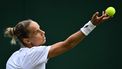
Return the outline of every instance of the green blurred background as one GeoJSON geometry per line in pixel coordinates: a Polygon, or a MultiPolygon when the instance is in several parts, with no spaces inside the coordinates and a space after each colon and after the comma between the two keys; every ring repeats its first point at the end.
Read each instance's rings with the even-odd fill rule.
{"type": "Polygon", "coordinates": [[[93,13],[97,11],[101,12],[107,8],[108,6],[112,6],[116,8],[116,13],[114,17],[100,25],[76,47],[68,52],[56,57],[49,60],[47,64],[47,69],[122,69],[122,43],[122,37],[121,39],[122,33],[121,13],[122,11],[122,4],[121,0],[0,0],[0,32],[1,30],[0,37],[0,42],[1,46],[0,51],[0,69],[5,69],[6,62],[7,60],[13,52],[19,49],[19,45],[14,46],[10,45],[10,39],[8,38],[4,38],[3,33],[4,33],[4,29],[10,26],[14,26],[20,21],[27,19],[32,19],[36,21],[40,24],[42,29],[46,32],[47,41],[46,45],[50,45],[56,42],[64,40],[73,33],[79,30],[85,23],[89,21],[93,13]]]}

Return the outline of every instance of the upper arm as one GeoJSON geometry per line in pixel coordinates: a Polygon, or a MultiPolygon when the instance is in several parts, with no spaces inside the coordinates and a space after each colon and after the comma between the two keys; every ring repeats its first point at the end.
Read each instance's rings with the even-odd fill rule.
{"type": "Polygon", "coordinates": [[[74,47],[83,39],[84,39],[85,35],[80,31],[79,31],[75,33],[70,36],[65,40],[54,44],[52,45],[49,51],[48,58],[54,57],[63,53],[69,50],[74,47]]]}
{"type": "Polygon", "coordinates": [[[52,45],[51,46],[51,47],[49,51],[48,58],[51,58],[59,55],[69,50],[70,48],[71,50],[71,47],[67,42],[63,41],[61,42],[56,43],[52,45]]]}

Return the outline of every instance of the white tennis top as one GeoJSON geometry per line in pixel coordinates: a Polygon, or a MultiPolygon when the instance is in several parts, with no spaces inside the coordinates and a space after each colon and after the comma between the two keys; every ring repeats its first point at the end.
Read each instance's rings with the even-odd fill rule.
{"type": "Polygon", "coordinates": [[[30,48],[24,47],[26,48],[20,48],[18,51],[14,52],[8,60],[6,65],[6,69],[45,69],[48,58],[46,57],[48,57],[48,53],[51,46],[38,46],[30,48]]]}

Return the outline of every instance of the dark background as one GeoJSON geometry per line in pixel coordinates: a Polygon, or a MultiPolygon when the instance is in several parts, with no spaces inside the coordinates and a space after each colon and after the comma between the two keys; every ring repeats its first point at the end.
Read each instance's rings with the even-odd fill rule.
{"type": "Polygon", "coordinates": [[[36,21],[40,24],[42,29],[46,32],[47,41],[46,45],[49,45],[54,43],[60,41],[64,40],[73,33],[79,30],[85,23],[89,21],[92,15],[97,11],[101,12],[107,8],[108,6],[112,6],[116,8],[116,12],[115,16],[111,19],[98,26],[97,27],[92,33],[88,36],[76,47],[68,52],[64,54],[49,60],[47,64],[47,69],[122,69],[122,37],[121,39],[122,33],[122,25],[121,20],[122,4],[121,0],[0,0],[0,42],[1,46],[0,51],[0,69],[5,69],[6,62],[7,60],[13,52],[19,49],[19,45],[12,46],[10,43],[10,39],[8,38],[4,38],[4,29],[11,26],[15,26],[18,22],[27,19],[32,19],[36,21]]]}

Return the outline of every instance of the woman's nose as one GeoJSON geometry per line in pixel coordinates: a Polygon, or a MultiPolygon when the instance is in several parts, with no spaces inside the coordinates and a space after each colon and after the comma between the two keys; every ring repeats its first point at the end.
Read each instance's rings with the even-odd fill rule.
{"type": "Polygon", "coordinates": [[[45,34],[45,31],[42,31],[43,34],[45,34]]]}

